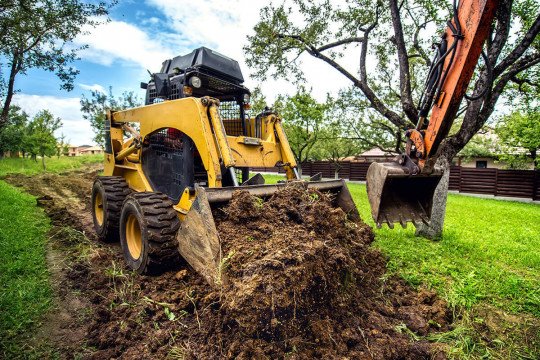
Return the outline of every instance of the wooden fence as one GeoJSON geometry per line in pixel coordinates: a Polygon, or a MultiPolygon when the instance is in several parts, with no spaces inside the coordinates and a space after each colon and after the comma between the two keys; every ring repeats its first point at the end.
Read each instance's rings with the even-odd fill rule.
{"type": "MultiPolygon", "coordinates": [[[[450,174],[449,189],[465,193],[471,193],[492,195],[496,196],[529,198],[535,200],[540,200],[540,170],[518,170],[482,169],[453,166],[450,170],[450,174]]],[[[362,162],[342,162],[336,163],[324,161],[302,163],[302,171],[303,175],[312,176],[320,172],[324,178],[334,178],[337,172],[337,177],[357,181],[365,181],[367,172],[370,163],[362,162]]],[[[274,172],[284,173],[282,168],[274,167],[272,168],[254,168],[253,171],[274,172]]]]}

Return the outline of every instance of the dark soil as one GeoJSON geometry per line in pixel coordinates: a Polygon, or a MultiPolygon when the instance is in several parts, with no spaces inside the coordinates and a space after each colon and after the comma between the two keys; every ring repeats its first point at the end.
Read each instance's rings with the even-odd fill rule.
{"type": "MultiPolygon", "coordinates": [[[[66,339],[50,337],[63,358],[178,358],[211,359],[228,358],[251,359],[281,358],[302,359],[417,359],[446,358],[437,345],[419,339],[433,332],[448,330],[451,317],[445,303],[430,291],[413,289],[397,278],[385,275],[385,257],[370,246],[374,234],[366,224],[349,222],[341,209],[335,209],[326,195],[290,185],[265,202],[239,191],[227,207],[215,210],[214,214],[221,239],[224,257],[221,268],[225,279],[220,289],[213,289],[183,262],[176,269],[154,277],[133,274],[125,268],[119,246],[102,244],[82,238],[76,241],[56,236],[52,241],[66,253],[60,277],[54,274],[59,292],[59,307],[74,296],[83,304],[72,309],[78,313],[50,325],[72,330],[79,335],[66,339]]],[[[5,179],[40,197],[38,201],[52,218],[55,230],[72,227],[94,240],[89,204],[89,195],[95,171],[63,175],[45,175],[34,177],[12,176],[5,179]]]]}

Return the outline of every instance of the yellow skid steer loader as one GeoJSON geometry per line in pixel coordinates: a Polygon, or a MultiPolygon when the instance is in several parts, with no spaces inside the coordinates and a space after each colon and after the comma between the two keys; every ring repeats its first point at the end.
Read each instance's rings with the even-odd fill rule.
{"type": "MultiPolygon", "coordinates": [[[[268,109],[255,117],[249,115],[249,90],[242,85],[243,77],[236,61],[203,47],[185,56],[179,56],[164,62],[160,73],[152,74],[151,82],[140,84],[146,91],[146,106],[108,113],[105,123],[105,148],[104,175],[96,179],[92,192],[92,204],[94,224],[98,236],[105,241],[120,240],[126,262],[132,269],[142,273],[157,272],[165,265],[178,259],[179,254],[212,285],[220,282],[219,266],[221,259],[220,242],[212,214],[212,207],[227,204],[236,190],[246,190],[257,197],[267,197],[286,184],[264,185],[264,178],[259,174],[249,177],[251,167],[283,167],[287,181],[300,181],[295,160],[278,115],[268,109]]],[[[359,220],[357,209],[343,180],[305,181],[307,187],[335,194],[335,203],[353,220],[359,220]]]]}

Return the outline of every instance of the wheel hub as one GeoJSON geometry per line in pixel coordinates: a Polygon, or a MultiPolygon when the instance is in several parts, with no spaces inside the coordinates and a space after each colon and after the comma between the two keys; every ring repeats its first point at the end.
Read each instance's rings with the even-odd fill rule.
{"type": "Polygon", "coordinates": [[[126,227],[125,231],[128,248],[130,254],[134,259],[138,259],[141,255],[142,251],[142,242],[141,231],[139,223],[136,217],[132,214],[130,214],[126,222],[126,227]]]}
{"type": "Polygon", "coordinates": [[[97,192],[94,202],[94,210],[95,216],[97,221],[100,226],[103,224],[104,213],[103,208],[103,199],[101,193],[97,192]]]}

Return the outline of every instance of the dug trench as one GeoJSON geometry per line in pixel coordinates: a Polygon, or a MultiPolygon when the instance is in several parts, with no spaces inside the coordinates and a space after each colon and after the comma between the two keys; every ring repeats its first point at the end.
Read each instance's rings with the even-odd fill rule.
{"type": "Polygon", "coordinates": [[[95,168],[57,175],[48,174],[31,177],[12,175],[5,179],[34,195],[51,219],[52,225],[48,259],[58,303],[35,338],[51,344],[59,358],[186,359],[277,359],[281,358],[300,359],[420,359],[445,358],[444,348],[423,339],[430,334],[451,329],[451,316],[445,302],[428,290],[411,288],[400,279],[386,274],[386,259],[379,251],[370,246],[374,238],[371,228],[363,223],[349,222],[341,209],[334,208],[328,195],[290,185],[264,202],[244,192],[238,191],[228,206],[213,211],[222,245],[223,259],[219,268],[228,280],[215,290],[184,263],[158,276],[144,276],[132,273],[126,268],[118,245],[100,243],[95,238],[90,210],[90,188],[99,171],[95,168]]]}

